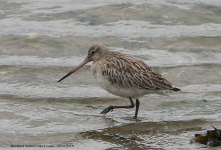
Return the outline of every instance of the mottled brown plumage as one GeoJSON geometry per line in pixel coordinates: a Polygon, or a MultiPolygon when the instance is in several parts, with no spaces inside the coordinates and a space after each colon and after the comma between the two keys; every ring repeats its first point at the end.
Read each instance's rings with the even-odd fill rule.
{"type": "Polygon", "coordinates": [[[111,83],[111,84],[124,87],[143,88],[149,90],[147,89],[158,90],[173,89],[173,85],[159,74],[159,73],[155,72],[147,65],[141,60],[138,59],[134,57],[122,54],[118,52],[111,52],[106,56],[106,60],[101,67],[102,69],[102,75],[108,78],[108,79],[111,83]]]}
{"type": "Polygon", "coordinates": [[[88,62],[93,61],[92,70],[94,75],[98,80],[101,86],[106,90],[111,93],[122,97],[126,97],[130,99],[131,105],[127,106],[110,106],[100,113],[106,114],[115,108],[132,108],[135,106],[131,98],[136,98],[136,106],[135,119],[137,116],[139,105],[139,97],[149,93],[153,93],[157,91],[167,90],[172,91],[179,91],[181,90],[175,87],[171,83],[158,73],[154,71],[146,64],[143,61],[132,56],[113,51],[108,50],[104,45],[100,44],[95,44],[88,50],[88,55],[82,63],[64,77],[57,82],[59,82],[77,70],[88,62]]]}

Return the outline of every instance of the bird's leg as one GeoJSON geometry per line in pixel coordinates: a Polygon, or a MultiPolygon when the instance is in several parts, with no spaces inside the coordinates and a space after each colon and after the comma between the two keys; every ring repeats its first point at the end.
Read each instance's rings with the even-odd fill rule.
{"type": "Polygon", "coordinates": [[[135,115],[136,116],[132,117],[136,119],[138,114],[139,107],[140,103],[138,99],[136,99],[136,106],[135,115]]]}
{"type": "MultiPolygon", "coordinates": [[[[113,111],[114,108],[134,108],[134,106],[135,106],[133,101],[132,100],[130,96],[129,99],[131,103],[131,105],[125,106],[113,106],[111,105],[103,110],[101,113],[101,114],[105,114],[109,112],[109,111],[113,111]]],[[[138,110],[137,109],[137,105],[136,108],[137,112],[138,110]]],[[[138,100],[138,102],[139,102],[139,101],[138,100]]],[[[137,103],[136,102],[136,104],[137,104],[137,103]]],[[[138,107],[139,109],[139,106],[138,107]]],[[[135,115],[136,115],[136,114],[135,113],[135,115]]]]}

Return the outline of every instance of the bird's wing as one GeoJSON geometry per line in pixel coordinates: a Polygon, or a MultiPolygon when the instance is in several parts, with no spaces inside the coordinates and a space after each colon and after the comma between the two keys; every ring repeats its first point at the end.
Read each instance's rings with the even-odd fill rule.
{"type": "Polygon", "coordinates": [[[138,59],[134,57],[120,54],[116,53],[117,54],[110,57],[107,57],[106,60],[107,60],[105,64],[102,65],[104,66],[102,69],[102,75],[106,77],[111,83],[111,84],[126,87],[134,87],[138,88],[147,89],[160,90],[173,89],[174,87],[169,81],[162,77],[159,73],[155,72],[147,65],[141,60],[138,59]]]}

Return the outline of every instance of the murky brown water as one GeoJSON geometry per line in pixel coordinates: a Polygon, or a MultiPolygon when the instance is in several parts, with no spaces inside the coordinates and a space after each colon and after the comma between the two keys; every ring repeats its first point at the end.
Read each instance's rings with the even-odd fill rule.
{"type": "Polygon", "coordinates": [[[120,0],[114,1],[74,1],[66,0],[60,1],[44,0],[21,0],[17,1],[9,0],[0,0],[0,87],[0,142],[1,148],[10,149],[12,145],[34,145],[33,149],[48,149],[50,145],[57,149],[82,149],[86,150],[121,149],[196,149],[203,148],[207,146],[189,142],[196,133],[204,133],[214,126],[221,129],[221,42],[221,3],[217,0],[209,1],[203,0],[181,1],[177,0],[137,1],[120,0]],[[137,121],[130,118],[134,115],[134,109],[119,109],[109,113],[105,116],[98,114],[109,105],[125,105],[130,102],[126,99],[120,98],[110,94],[101,88],[92,75],[89,64],[61,83],[56,83],[60,78],[72,69],[86,57],[88,48],[95,43],[105,44],[109,49],[132,55],[142,59],[156,71],[160,73],[182,90],[182,93],[172,93],[168,96],[155,94],[147,95],[140,99],[141,105],[137,121]],[[61,144],[65,147],[57,147],[61,144]],[[48,147],[39,147],[40,145],[48,147]]]}

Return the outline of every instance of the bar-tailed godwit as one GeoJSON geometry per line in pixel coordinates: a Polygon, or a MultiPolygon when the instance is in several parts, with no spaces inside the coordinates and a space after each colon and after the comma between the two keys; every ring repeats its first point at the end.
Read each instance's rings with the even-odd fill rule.
{"type": "Polygon", "coordinates": [[[158,73],[154,71],[146,64],[141,60],[132,56],[113,51],[108,50],[108,48],[101,44],[95,44],[89,49],[87,57],[77,67],[71,71],[58,81],[58,83],[70,75],[89,62],[93,60],[92,68],[92,72],[95,77],[99,82],[102,88],[111,93],[120,97],[129,98],[131,104],[127,106],[110,106],[104,109],[100,114],[105,114],[112,110],[116,108],[134,108],[135,105],[132,99],[136,99],[136,105],[135,114],[134,118],[137,118],[140,103],[138,98],[146,94],[158,92],[163,90],[176,91],[180,91],[179,88],[174,87],[174,85],[167,80],[158,73]]]}

